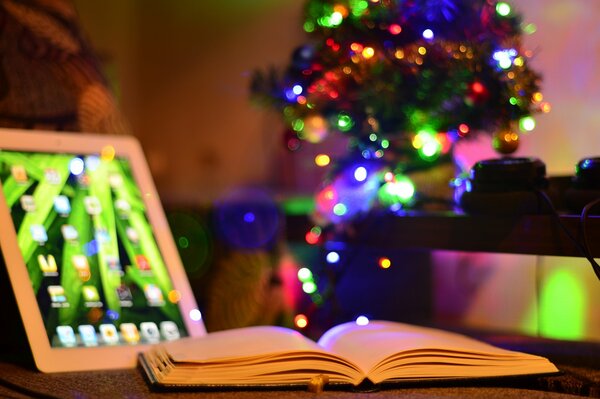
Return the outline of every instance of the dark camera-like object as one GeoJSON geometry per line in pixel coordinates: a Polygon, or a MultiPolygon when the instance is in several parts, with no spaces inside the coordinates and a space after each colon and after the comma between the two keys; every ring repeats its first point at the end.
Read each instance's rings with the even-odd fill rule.
{"type": "Polygon", "coordinates": [[[544,213],[548,212],[548,204],[541,198],[539,193],[549,185],[546,176],[546,165],[540,160],[533,157],[520,157],[518,158],[503,158],[483,160],[476,163],[471,170],[471,175],[465,191],[460,198],[459,203],[462,209],[466,212],[474,214],[515,215],[544,213]]]}
{"type": "MultiPolygon", "coordinates": [[[[571,185],[565,193],[565,201],[569,210],[580,213],[584,206],[600,197],[600,157],[591,157],[585,158],[579,161],[576,166],[575,175],[571,180],[571,185]]],[[[599,211],[593,212],[598,213],[599,211]]]]}

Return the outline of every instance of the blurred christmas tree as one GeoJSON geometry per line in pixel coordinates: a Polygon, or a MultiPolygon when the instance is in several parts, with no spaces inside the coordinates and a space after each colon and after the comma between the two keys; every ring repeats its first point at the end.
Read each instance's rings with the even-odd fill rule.
{"type": "MultiPolygon", "coordinates": [[[[419,187],[406,175],[450,159],[454,143],[481,134],[493,134],[493,146],[499,152],[505,154],[516,151],[520,134],[536,127],[532,114],[550,109],[539,90],[540,76],[527,65],[532,53],[522,48],[522,33],[535,28],[522,25],[522,18],[507,2],[490,0],[308,0],[305,5],[304,28],[311,40],[293,52],[290,65],[283,71],[256,72],[252,82],[253,98],[280,111],[289,129],[285,136],[289,150],[296,150],[302,141],[318,144],[332,133],[347,137],[347,150],[343,158],[332,160],[330,175],[316,198],[317,213],[323,223],[346,221],[377,206],[395,210],[414,205],[424,199],[419,187]]],[[[316,163],[327,164],[331,161],[326,153],[316,163]]]]}

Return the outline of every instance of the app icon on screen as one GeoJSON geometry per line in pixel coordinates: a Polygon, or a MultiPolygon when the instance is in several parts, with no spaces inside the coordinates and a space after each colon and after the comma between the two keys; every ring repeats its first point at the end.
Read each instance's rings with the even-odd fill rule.
{"type": "Polygon", "coordinates": [[[118,189],[118,188],[122,187],[123,183],[123,179],[121,175],[113,173],[109,175],[109,182],[110,186],[114,189],[118,189]]]}
{"type": "Polygon", "coordinates": [[[129,216],[131,212],[131,205],[126,200],[122,199],[119,199],[115,201],[115,208],[119,217],[123,219],[127,219],[129,216]]]}
{"type": "Polygon", "coordinates": [[[71,207],[70,202],[68,197],[64,195],[58,195],[58,196],[54,198],[54,206],[55,212],[61,216],[65,217],[69,215],[71,211],[71,207]]]}
{"type": "Polygon", "coordinates": [[[146,284],[144,287],[144,293],[146,297],[149,306],[163,306],[165,302],[164,303],[164,298],[162,293],[159,287],[153,284],[146,284]]]}
{"type": "Polygon", "coordinates": [[[45,244],[47,242],[48,238],[46,230],[44,226],[39,224],[32,224],[30,227],[31,237],[32,235],[33,240],[37,242],[41,245],[45,244]]]}
{"type": "Polygon", "coordinates": [[[135,324],[131,323],[122,323],[120,326],[121,333],[123,337],[123,338],[127,343],[134,344],[138,343],[140,339],[140,335],[138,330],[135,324]]]}
{"type": "Polygon", "coordinates": [[[126,230],[126,235],[128,239],[133,243],[131,244],[137,245],[139,242],[139,235],[136,229],[132,227],[127,227],[126,230]]]}
{"type": "Polygon", "coordinates": [[[116,292],[120,302],[121,307],[131,307],[133,304],[133,298],[132,294],[130,290],[124,283],[116,287],[116,292]]]}
{"type": "Polygon", "coordinates": [[[77,345],[77,340],[73,328],[70,326],[65,325],[57,326],[56,330],[60,343],[64,346],[69,347],[73,347],[77,345]]]}
{"type": "Polygon", "coordinates": [[[85,285],[81,287],[83,297],[85,301],[89,303],[92,302],[98,302],[100,301],[100,297],[98,291],[96,287],[91,285],[85,285]]]}
{"type": "Polygon", "coordinates": [[[15,165],[11,166],[11,174],[17,183],[22,184],[27,183],[28,181],[28,176],[25,169],[23,165],[15,165]]]}
{"type": "Polygon", "coordinates": [[[77,241],[79,237],[78,232],[74,226],[66,224],[61,226],[61,232],[65,241],[72,242],[73,242],[77,241]]]}
{"type": "Polygon", "coordinates": [[[31,213],[36,211],[36,204],[33,196],[31,195],[23,195],[20,199],[20,203],[23,210],[28,213],[31,213]]]}
{"type": "Polygon", "coordinates": [[[90,156],[86,156],[84,162],[86,171],[92,172],[96,171],[100,165],[101,161],[99,157],[97,156],[92,155],[90,156]]]}
{"type": "Polygon", "coordinates": [[[164,321],[160,323],[160,329],[161,333],[166,340],[173,340],[178,339],[180,338],[180,334],[179,330],[177,326],[174,322],[170,321],[164,321]]]}
{"type": "Polygon", "coordinates": [[[139,254],[135,256],[135,261],[137,266],[139,270],[144,271],[149,271],[151,270],[151,266],[146,256],[142,254],[139,254]]]}
{"type": "Polygon", "coordinates": [[[102,208],[100,202],[98,198],[94,196],[86,196],[84,199],[84,205],[87,213],[92,216],[101,214],[102,208]]]}
{"type": "Polygon", "coordinates": [[[77,271],[80,280],[84,281],[88,281],[90,279],[91,275],[89,263],[87,257],[84,255],[79,254],[77,255],[73,255],[71,259],[73,265],[77,271]]]}
{"type": "Polygon", "coordinates": [[[112,271],[121,274],[123,274],[123,270],[120,261],[119,257],[113,256],[108,255],[105,257],[108,268],[112,271]]]}
{"type": "Polygon", "coordinates": [[[159,330],[157,326],[154,322],[142,322],[140,325],[141,335],[144,340],[149,343],[156,343],[160,341],[160,335],[159,330]]]}
{"type": "Polygon", "coordinates": [[[60,184],[61,180],[61,177],[57,169],[51,168],[46,168],[44,171],[44,175],[46,180],[49,184],[56,185],[60,184]]]}
{"type": "Polygon", "coordinates": [[[51,299],[52,303],[61,304],[66,303],[67,301],[66,295],[63,287],[59,285],[50,285],[47,289],[51,299]]]}
{"type": "Polygon", "coordinates": [[[85,346],[98,346],[98,341],[96,331],[92,325],[79,325],[78,329],[81,340],[85,346]]]}
{"type": "Polygon", "coordinates": [[[44,275],[57,275],[57,265],[54,256],[50,254],[46,256],[39,254],[37,258],[40,269],[44,275]]]}
{"type": "Polygon", "coordinates": [[[105,344],[109,345],[113,345],[118,343],[119,342],[119,338],[117,330],[115,326],[111,324],[101,324],[99,327],[102,338],[105,344]]]}

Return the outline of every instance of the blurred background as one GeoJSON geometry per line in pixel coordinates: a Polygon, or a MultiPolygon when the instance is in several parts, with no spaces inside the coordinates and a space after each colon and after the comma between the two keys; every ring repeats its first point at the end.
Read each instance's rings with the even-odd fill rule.
{"type": "MultiPolygon", "coordinates": [[[[312,195],[322,176],[313,166],[314,150],[309,146],[293,154],[287,151],[281,136],[282,123],[272,111],[253,106],[249,100],[249,80],[254,69],[286,65],[293,49],[305,41],[302,25],[302,2],[295,0],[226,0],[215,2],[188,0],[109,0],[98,2],[74,0],[82,28],[98,55],[104,71],[134,134],[142,143],[163,202],[171,210],[195,208],[227,198],[234,189],[251,185],[266,188],[279,195],[312,195]]],[[[484,254],[435,251],[425,290],[431,296],[430,311],[436,319],[458,321],[473,326],[567,339],[600,340],[599,285],[585,260],[573,258],[484,254]]],[[[550,176],[571,175],[579,158],[600,155],[600,73],[600,2],[589,0],[513,0],[512,4],[538,31],[526,37],[526,47],[534,51],[533,67],[543,75],[542,89],[546,100],[552,104],[552,112],[538,117],[535,131],[522,139],[517,155],[538,157],[544,161],[550,176]]],[[[458,148],[458,155],[468,166],[479,160],[496,156],[487,138],[458,148]]],[[[181,226],[185,225],[188,214],[173,212],[181,226]]],[[[314,254],[294,258],[292,270],[314,254]]],[[[192,223],[191,234],[204,234],[201,226],[192,223]]],[[[391,269],[403,267],[401,255],[391,269]]],[[[401,309],[412,306],[401,298],[401,309]]],[[[408,279],[400,273],[393,278],[408,279]]]]}

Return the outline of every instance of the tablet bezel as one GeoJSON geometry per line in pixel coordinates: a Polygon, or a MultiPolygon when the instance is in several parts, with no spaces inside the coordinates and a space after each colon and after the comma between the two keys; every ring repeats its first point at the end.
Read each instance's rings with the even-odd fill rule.
{"type": "MultiPolygon", "coordinates": [[[[192,337],[205,335],[206,331],[202,319],[195,321],[190,318],[190,311],[198,308],[182,264],[140,144],[135,137],[84,133],[61,133],[45,131],[32,131],[13,129],[0,129],[0,150],[4,150],[91,155],[99,155],[104,147],[110,146],[114,148],[116,157],[126,158],[130,163],[132,172],[144,199],[147,210],[147,215],[174,287],[181,293],[181,299],[178,304],[188,333],[192,337]]],[[[22,255],[17,244],[17,236],[11,216],[2,191],[2,182],[0,182],[0,246],[18,307],[36,366],[40,371],[47,372],[82,371],[136,367],[138,353],[149,348],[149,344],[68,348],[52,347],[50,342],[22,255]]]]}

